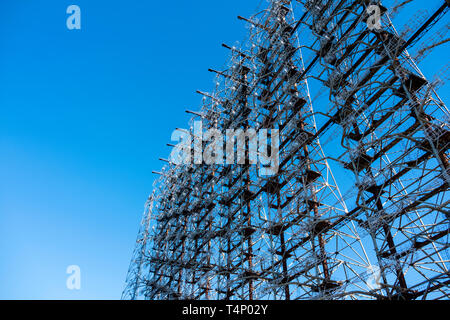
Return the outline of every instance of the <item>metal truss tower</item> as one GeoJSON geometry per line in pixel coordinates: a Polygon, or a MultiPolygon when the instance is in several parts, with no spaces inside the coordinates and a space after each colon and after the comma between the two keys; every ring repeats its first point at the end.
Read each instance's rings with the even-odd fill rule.
{"type": "Polygon", "coordinates": [[[271,176],[260,175],[261,165],[242,164],[222,165],[193,164],[177,165],[169,162],[163,169],[147,204],[127,278],[124,299],[416,299],[446,299],[450,298],[449,255],[449,150],[450,144],[449,111],[436,92],[436,83],[426,79],[408,52],[448,12],[450,1],[444,1],[430,16],[415,20],[416,25],[401,33],[396,31],[390,19],[389,10],[378,1],[330,0],[271,0],[267,8],[250,18],[238,17],[250,25],[248,40],[241,48],[230,47],[231,57],[227,70],[216,71],[216,89],[211,93],[198,92],[204,97],[201,110],[193,113],[190,131],[194,134],[194,119],[201,120],[205,129],[213,128],[223,132],[227,129],[278,129],[280,141],[278,174],[271,176]],[[311,98],[308,84],[314,82],[329,93],[325,105],[311,98]],[[370,11],[376,7],[381,14],[381,28],[369,28],[370,11]],[[332,169],[344,178],[339,188],[332,169]]]}

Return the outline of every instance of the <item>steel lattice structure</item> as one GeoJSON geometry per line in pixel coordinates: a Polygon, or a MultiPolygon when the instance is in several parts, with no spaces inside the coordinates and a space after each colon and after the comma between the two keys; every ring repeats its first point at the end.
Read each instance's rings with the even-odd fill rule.
{"type": "Polygon", "coordinates": [[[176,165],[169,162],[163,169],[146,206],[123,294],[124,299],[428,299],[449,298],[449,154],[450,140],[449,111],[437,94],[435,84],[425,78],[408,52],[447,12],[450,2],[442,1],[436,11],[409,29],[399,34],[391,22],[388,10],[378,1],[326,0],[271,0],[267,8],[248,19],[239,17],[248,23],[250,30],[246,44],[239,48],[224,46],[231,51],[231,59],[226,70],[216,72],[216,89],[211,93],[198,92],[203,95],[203,104],[192,120],[201,118],[204,128],[229,129],[276,128],[280,131],[279,172],[272,176],[259,175],[260,166],[246,164],[220,165],[176,165]],[[327,105],[313,105],[308,86],[313,80],[328,92],[327,105]],[[370,5],[377,5],[381,12],[382,29],[368,29],[369,10],[370,5]],[[349,182],[341,192],[332,171],[331,163],[344,169],[349,182]]]}

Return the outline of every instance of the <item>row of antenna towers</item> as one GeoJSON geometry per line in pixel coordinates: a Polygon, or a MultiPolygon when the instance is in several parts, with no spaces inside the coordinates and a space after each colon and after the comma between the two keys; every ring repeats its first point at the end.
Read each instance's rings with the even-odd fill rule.
{"type": "Polygon", "coordinates": [[[434,1],[440,5],[431,13],[418,13],[400,33],[394,28],[391,19],[408,0],[389,10],[378,1],[364,0],[270,0],[267,7],[250,18],[238,17],[250,27],[247,41],[238,47],[223,46],[229,49],[231,58],[225,70],[209,70],[216,74],[216,87],[212,93],[199,92],[203,97],[201,108],[190,121],[201,120],[205,129],[280,129],[279,172],[272,176],[259,176],[257,166],[248,164],[220,165],[176,165],[167,160],[147,202],[126,282],[122,299],[269,299],[284,300],[307,299],[446,299],[450,298],[449,255],[449,150],[450,144],[449,111],[436,92],[445,79],[427,80],[416,65],[434,48],[446,42],[447,24],[420,46],[419,41],[448,13],[450,1],[434,1]],[[367,9],[374,4],[381,10],[381,29],[368,28],[368,20],[373,18],[367,9]],[[319,98],[311,99],[309,83],[319,86],[319,98]]]}

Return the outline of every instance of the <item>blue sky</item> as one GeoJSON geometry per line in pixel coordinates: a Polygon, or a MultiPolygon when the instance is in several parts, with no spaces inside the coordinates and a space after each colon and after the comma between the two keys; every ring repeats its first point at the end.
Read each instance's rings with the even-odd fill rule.
{"type": "MultiPolygon", "coordinates": [[[[166,145],[174,128],[186,127],[189,116],[183,110],[196,110],[202,98],[194,90],[212,90],[214,77],[206,71],[209,67],[220,69],[225,65],[228,51],[220,46],[223,42],[232,45],[246,34],[245,24],[236,19],[236,15],[251,16],[261,1],[237,0],[156,1],[50,0],[34,1],[18,0],[3,0],[0,5],[0,281],[0,299],[119,299],[121,293],[145,201],[150,193],[154,176],[151,172],[162,167],[158,157],[167,157],[170,150],[166,145]],[[82,12],[82,29],[69,31],[66,27],[66,8],[73,3],[79,5],[82,12]],[[74,264],[81,267],[81,291],[66,289],[66,267],[74,264]]],[[[433,75],[449,60],[444,51],[439,51],[422,65],[426,75],[433,75]]],[[[428,2],[417,0],[416,8],[428,2]]]]}

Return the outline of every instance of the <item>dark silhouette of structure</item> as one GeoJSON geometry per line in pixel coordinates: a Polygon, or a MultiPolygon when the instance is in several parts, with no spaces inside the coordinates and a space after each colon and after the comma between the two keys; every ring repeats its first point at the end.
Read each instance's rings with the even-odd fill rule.
{"type": "MultiPolygon", "coordinates": [[[[251,26],[248,42],[240,48],[225,46],[231,53],[231,67],[223,71],[209,70],[217,74],[217,86],[212,93],[198,92],[204,96],[201,110],[193,113],[195,119],[201,119],[205,128],[229,129],[276,128],[280,131],[279,172],[274,176],[260,176],[256,165],[176,165],[169,162],[163,169],[147,204],[127,278],[123,299],[442,299],[449,298],[449,152],[450,140],[449,111],[436,93],[437,83],[426,79],[408,52],[448,11],[450,1],[443,1],[435,12],[424,18],[414,17],[411,28],[398,33],[391,22],[388,9],[377,1],[327,0],[272,0],[268,8],[248,19],[239,17],[251,26]],[[307,82],[319,84],[328,94],[327,103],[313,106],[307,82]],[[342,193],[332,172],[332,166],[340,167],[342,179],[339,183],[342,193]],[[380,13],[381,28],[371,28],[377,9],[380,13]]],[[[443,37],[434,35],[433,42],[421,47],[419,59],[434,45],[446,42],[443,37]]]]}

